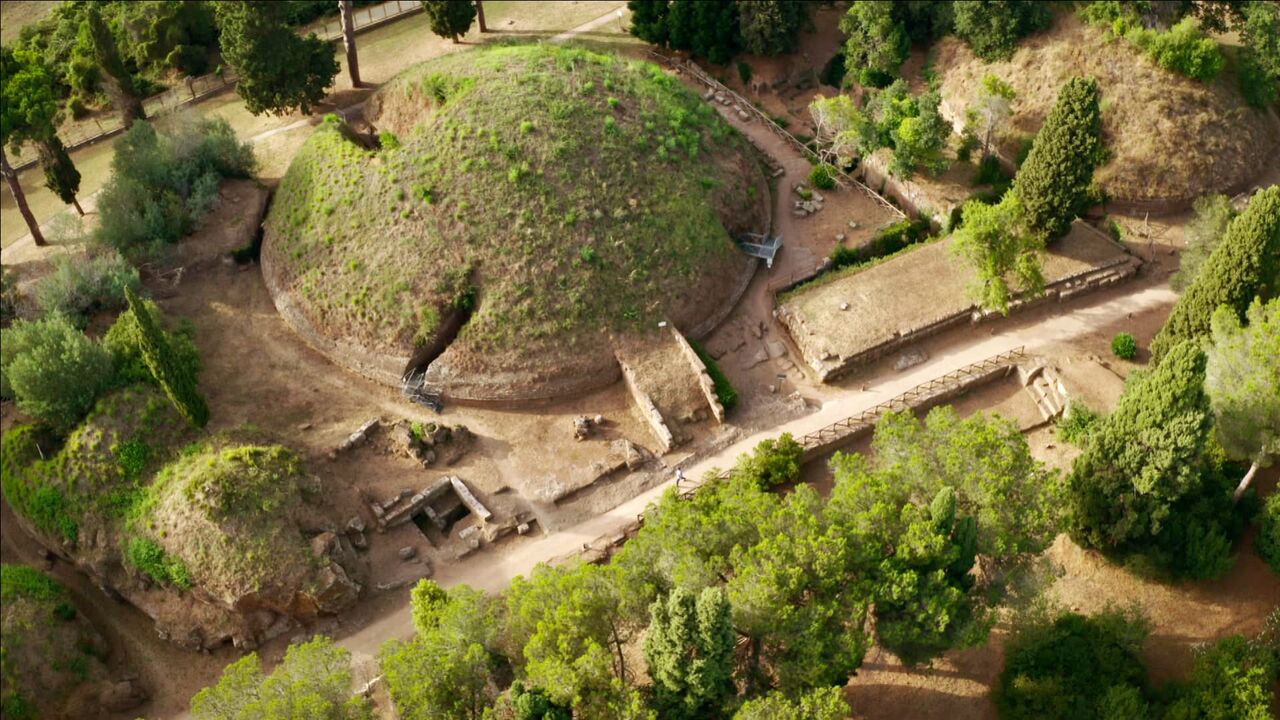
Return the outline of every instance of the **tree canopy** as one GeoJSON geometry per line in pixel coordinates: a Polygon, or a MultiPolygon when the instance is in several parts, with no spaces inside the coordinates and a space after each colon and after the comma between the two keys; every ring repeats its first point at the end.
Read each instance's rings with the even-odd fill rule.
{"type": "Polygon", "coordinates": [[[1052,24],[1052,13],[1045,3],[1034,0],[971,0],[954,3],[954,33],[966,42],[980,58],[989,62],[1007,59],[1012,56],[1019,38],[1047,28],[1052,24]]]}
{"type": "Polygon", "coordinates": [[[221,33],[222,55],[238,74],[237,90],[250,113],[257,115],[262,113],[285,114],[296,110],[304,114],[310,113],[312,106],[323,100],[339,69],[332,46],[312,34],[304,38],[285,23],[289,5],[268,0],[247,0],[234,2],[222,1],[215,4],[215,14],[221,33]]]}
{"type": "Polygon", "coordinates": [[[449,38],[456,44],[460,37],[468,32],[477,15],[475,3],[471,0],[422,0],[422,6],[432,33],[438,36],[449,38]]]}
{"type": "Polygon", "coordinates": [[[1227,305],[1241,318],[1255,298],[1266,300],[1274,297],[1280,284],[1280,186],[1272,186],[1256,192],[1245,210],[1232,221],[1225,235],[1203,264],[1198,274],[1175,305],[1168,319],[1151,343],[1152,362],[1161,362],[1171,349],[1184,340],[1199,341],[1209,335],[1212,317],[1219,306],[1227,305]]]}
{"type": "Polygon", "coordinates": [[[1206,389],[1215,418],[1216,435],[1229,457],[1251,463],[1252,467],[1238,488],[1237,497],[1246,489],[1258,467],[1269,465],[1272,457],[1280,453],[1280,299],[1274,299],[1265,304],[1256,299],[1247,312],[1248,327],[1243,327],[1237,314],[1229,307],[1220,307],[1211,320],[1212,339],[1207,348],[1206,389]]]}
{"type": "Polygon", "coordinates": [[[800,31],[811,27],[810,4],[802,0],[737,0],[742,46],[746,52],[759,55],[775,55],[793,52],[798,47],[800,31]]]}
{"type": "Polygon", "coordinates": [[[1102,161],[1104,150],[1101,128],[1100,92],[1096,79],[1075,77],[1071,79],[1060,89],[1056,102],[1035,139],[1030,153],[1015,177],[1013,190],[1020,198],[1027,227],[1034,233],[1043,234],[1047,239],[1063,235],[1068,229],[1072,220],[1096,199],[1091,191],[1094,169],[1102,161]]]}
{"type": "Polygon", "coordinates": [[[365,698],[351,696],[352,677],[349,651],[334,645],[330,639],[322,636],[305,643],[290,646],[283,662],[270,674],[264,673],[257,653],[252,653],[226,667],[217,685],[202,690],[192,699],[192,716],[198,720],[290,720],[303,717],[319,720],[370,720],[373,710],[365,698]]]}

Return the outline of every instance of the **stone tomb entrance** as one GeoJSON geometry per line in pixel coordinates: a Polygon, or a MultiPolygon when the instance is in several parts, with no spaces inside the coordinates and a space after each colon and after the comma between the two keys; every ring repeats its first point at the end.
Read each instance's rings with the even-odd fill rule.
{"type": "Polygon", "coordinates": [[[437,547],[449,539],[458,525],[464,525],[456,537],[467,542],[474,535],[478,543],[481,524],[488,523],[494,516],[473,494],[462,479],[456,476],[443,476],[420,492],[403,491],[390,502],[373,506],[379,529],[384,530],[410,522],[416,525],[430,544],[437,547]]]}

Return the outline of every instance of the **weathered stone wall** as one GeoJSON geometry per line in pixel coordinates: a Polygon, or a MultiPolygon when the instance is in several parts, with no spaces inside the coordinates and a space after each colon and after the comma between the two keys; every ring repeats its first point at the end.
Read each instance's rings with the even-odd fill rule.
{"type": "Polygon", "coordinates": [[[683,355],[691,366],[703,395],[706,399],[712,414],[718,423],[723,423],[725,419],[725,410],[715,391],[714,382],[710,376],[704,363],[683,335],[672,327],[671,332],[683,355]]]}
{"type": "Polygon", "coordinates": [[[641,387],[638,382],[634,371],[629,365],[619,358],[618,363],[628,390],[641,414],[653,433],[661,454],[669,452],[675,444],[674,437],[653,400],[641,387]]]}

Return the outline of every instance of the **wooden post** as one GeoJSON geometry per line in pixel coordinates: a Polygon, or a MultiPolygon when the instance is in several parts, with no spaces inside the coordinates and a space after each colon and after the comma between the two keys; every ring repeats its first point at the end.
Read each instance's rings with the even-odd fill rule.
{"type": "Polygon", "coordinates": [[[482,0],[475,0],[475,5],[477,13],[477,17],[479,30],[480,33],[486,33],[487,29],[485,19],[482,0]]]}
{"type": "Polygon", "coordinates": [[[30,230],[36,246],[44,246],[48,244],[40,231],[39,225],[30,210],[16,172],[10,165],[3,147],[0,147],[0,170],[9,186],[19,210],[30,230]]]}
{"type": "Polygon", "coordinates": [[[351,0],[339,0],[342,31],[349,72],[354,89],[362,86],[359,74],[357,50],[355,38],[355,27],[351,0]]]}

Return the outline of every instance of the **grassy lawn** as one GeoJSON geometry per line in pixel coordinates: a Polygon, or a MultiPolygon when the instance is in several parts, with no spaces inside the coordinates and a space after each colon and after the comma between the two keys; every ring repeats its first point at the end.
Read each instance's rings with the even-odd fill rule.
{"type": "MultiPolygon", "coordinates": [[[[367,82],[382,84],[408,65],[480,42],[558,34],[625,6],[624,0],[585,0],[570,2],[515,2],[491,0],[485,3],[487,25],[495,31],[482,36],[474,29],[459,46],[431,34],[421,13],[382,26],[358,36],[362,78],[367,82]]],[[[295,123],[302,115],[252,116],[232,91],[195,104],[187,111],[197,116],[224,116],[242,139],[295,123]]],[[[108,177],[112,144],[108,141],[75,151],[72,156],[82,175],[81,194],[86,196],[100,189],[108,177]]],[[[65,206],[45,188],[39,168],[30,168],[20,173],[20,180],[33,213],[42,224],[65,206]]],[[[56,2],[1,2],[6,42],[19,24],[34,22],[56,2]]],[[[0,192],[0,247],[6,247],[28,232],[7,187],[0,192]]],[[[271,143],[270,156],[260,149],[264,177],[279,176],[287,166],[289,157],[278,157],[279,143],[271,143]]],[[[350,90],[342,45],[335,43],[335,53],[343,67],[335,83],[336,91],[350,90]]],[[[610,23],[592,33],[617,32],[617,23],[610,23]]],[[[287,134],[311,132],[307,127],[287,134]]],[[[290,149],[296,148],[298,143],[288,143],[290,149]]]]}

